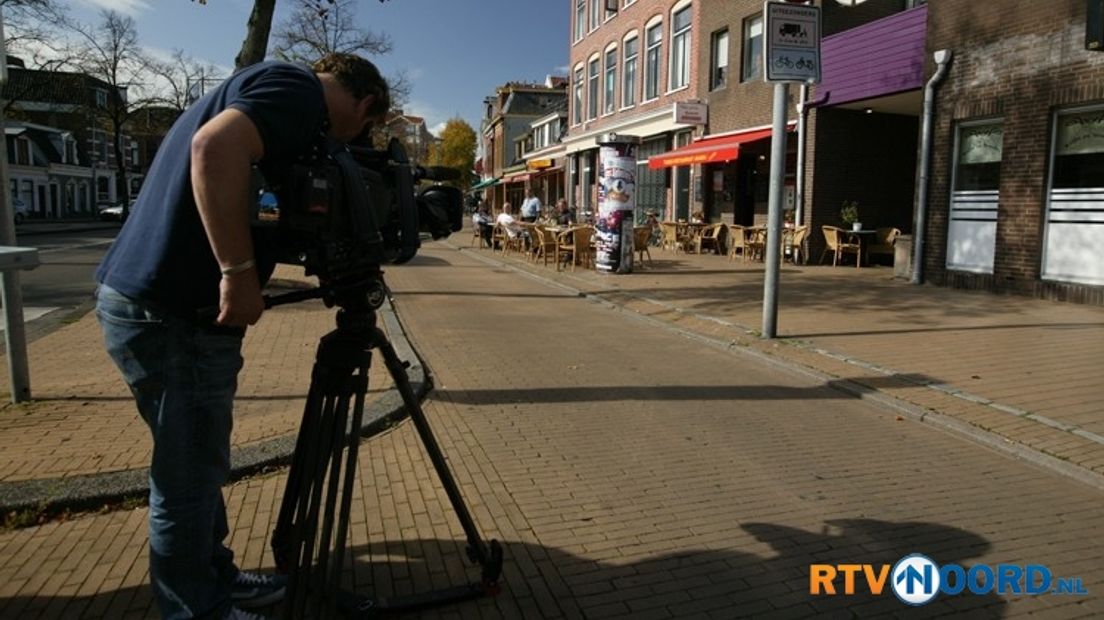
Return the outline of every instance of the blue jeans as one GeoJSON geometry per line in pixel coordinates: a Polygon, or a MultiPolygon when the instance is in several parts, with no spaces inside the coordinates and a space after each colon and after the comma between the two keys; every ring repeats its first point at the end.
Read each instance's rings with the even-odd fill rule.
{"type": "Polygon", "coordinates": [[[232,552],[222,544],[229,531],[221,488],[229,474],[233,400],[242,363],[241,350],[244,329],[210,327],[162,312],[154,306],[125,296],[103,285],[97,292],[97,312],[108,352],[120,370],[135,399],[140,414],[151,431],[154,447],[150,468],[149,521],[151,585],[163,618],[222,617],[229,609],[230,587],[237,574],[232,552]]]}

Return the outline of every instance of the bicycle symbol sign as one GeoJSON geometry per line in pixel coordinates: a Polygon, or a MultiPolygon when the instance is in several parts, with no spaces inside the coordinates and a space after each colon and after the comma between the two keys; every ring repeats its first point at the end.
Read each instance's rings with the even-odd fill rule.
{"type": "Polygon", "coordinates": [[[765,5],[765,79],[769,82],[820,82],[820,7],[768,1],[765,5]]]}

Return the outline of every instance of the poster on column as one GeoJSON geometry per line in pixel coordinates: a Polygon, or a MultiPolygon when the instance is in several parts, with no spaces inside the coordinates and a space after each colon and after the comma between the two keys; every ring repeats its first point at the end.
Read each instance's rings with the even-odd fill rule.
{"type": "Polygon", "coordinates": [[[598,189],[598,214],[595,237],[596,267],[599,272],[610,273],[631,273],[633,266],[633,223],[635,204],[636,149],[640,139],[630,136],[619,136],[607,134],[600,142],[600,175],[598,189]]]}

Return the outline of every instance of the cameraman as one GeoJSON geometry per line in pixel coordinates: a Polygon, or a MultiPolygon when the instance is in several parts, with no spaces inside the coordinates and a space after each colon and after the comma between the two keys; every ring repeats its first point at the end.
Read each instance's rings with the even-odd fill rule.
{"type": "Polygon", "coordinates": [[[242,364],[241,348],[246,326],[256,323],[265,307],[261,290],[275,266],[271,242],[250,227],[252,166],[256,163],[267,178],[282,178],[297,159],[310,156],[326,137],[346,142],[360,135],[373,119],[384,116],[390,105],[388,85],[372,63],[354,55],[330,54],[310,67],[268,61],[242,69],[185,111],[165,137],[127,221],[98,269],[97,310],[107,349],[127,382],[154,441],[150,472],[149,521],[151,585],[163,618],[257,618],[240,610],[271,604],[283,597],[285,578],[239,571],[223,542],[229,530],[221,487],[229,477],[233,401],[242,364]],[[217,316],[200,316],[204,308],[217,308],[217,316]]]}

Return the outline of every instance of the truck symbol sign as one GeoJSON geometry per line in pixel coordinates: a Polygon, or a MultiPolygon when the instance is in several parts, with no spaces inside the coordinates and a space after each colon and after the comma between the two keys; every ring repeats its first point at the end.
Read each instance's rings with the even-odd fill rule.
{"type": "Polygon", "coordinates": [[[807,38],[808,35],[806,30],[802,24],[798,23],[792,23],[782,22],[779,32],[781,36],[787,37],[807,38]]]}

